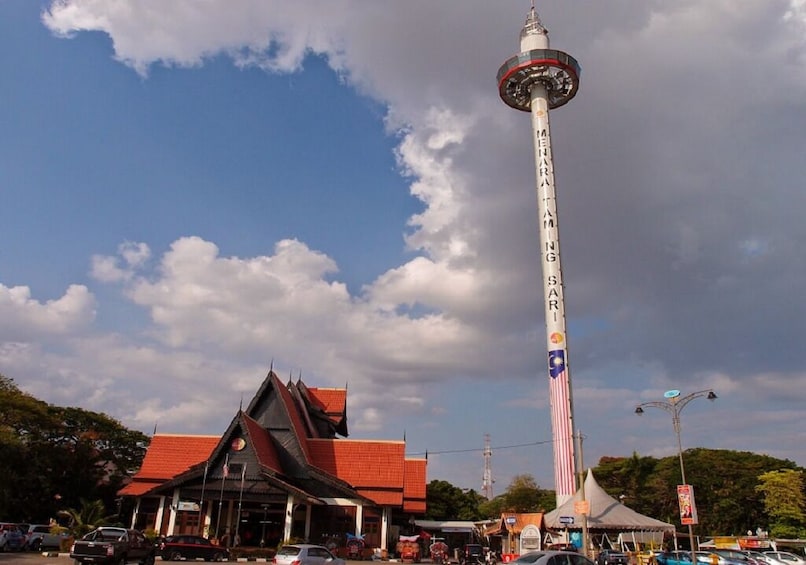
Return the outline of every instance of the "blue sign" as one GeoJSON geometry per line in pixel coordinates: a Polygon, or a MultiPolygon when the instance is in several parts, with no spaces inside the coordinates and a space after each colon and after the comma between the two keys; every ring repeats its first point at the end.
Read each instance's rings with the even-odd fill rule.
{"type": "Polygon", "coordinates": [[[560,515],[559,520],[561,524],[573,524],[574,522],[574,517],[572,516],[561,516],[560,515]]]}

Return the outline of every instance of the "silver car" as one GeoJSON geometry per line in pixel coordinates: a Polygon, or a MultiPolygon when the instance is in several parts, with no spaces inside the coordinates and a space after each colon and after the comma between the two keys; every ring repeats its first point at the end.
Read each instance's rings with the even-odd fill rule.
{"type": "Polygon", "coordinates": [[[806,565],[806,561],[801,557],[795,554],[790,552],[780,551],[774,551],[770,552],[764,552],[764,556],[774,559],[783,563],[787,565],[806,565]]]}
{"type": "Polygon", "coordinates": [[[275,565],[345,565],[345,561],[342,559],[333,555],[326,547],[320,545],[306,544],[288,544],[281,547],[276,553],[272,561],[275,565]]]}
{"type": "Polygon", "coordinates": [[[593,561],[579,553],[567,551],[533,551],[521,555],[511,563],[519,565],[595,565],[593,561]]]}

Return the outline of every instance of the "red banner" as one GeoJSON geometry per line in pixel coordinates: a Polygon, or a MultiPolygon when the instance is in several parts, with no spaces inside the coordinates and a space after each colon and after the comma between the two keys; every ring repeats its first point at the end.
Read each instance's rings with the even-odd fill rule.
{"type": "Polygon", "coordinates": [[[693,486],[689,485],[678,485],[677,488],[678,501],[680,510],[681,524],[686,525],[693,525],[698,524],[698,520],[696,506],[694,496],[693,486]]]}

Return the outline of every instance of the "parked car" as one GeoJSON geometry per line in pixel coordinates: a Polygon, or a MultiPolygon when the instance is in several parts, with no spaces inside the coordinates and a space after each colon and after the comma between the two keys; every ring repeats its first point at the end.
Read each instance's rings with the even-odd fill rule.
{"type": "Polygon", "coordinates": [[[276,565],[345,565],[345,561],[339,557],[335,557],[326,547],[318,545],[308,544],[288,544],[281,547],[276,553],[272,561],[276,565]]]}
{"type": "Polygon", "coordinates": [[[551,544],[546,547],[547,550],[554,551],[564,551],[575,552],[579,550],[574,544],[570,543],[554,543],[556,544],[551,544]]]}
{"type": "Polygon", "coordinates": [[[739,550],[716,548],[714,549],[710,549],[709,551],[727,559],[740,565],[766,565],[766,563],[756,559],[739,550]]]}
{"type": "Polygon", "coordinates": [[[751,558],[759,561],[761,565],[786,565],[779,560],[775,558],[770,554],[765,553],[757,551],[746,550],[742,552],[751,558]]]}
{"type": "Polygon", "coordinates": [[[33,551],[38,551],[42,549],[57,549],[61,548],[62,541],[70,538],[67,530],[58,526],[32,524],[28,526],[26,534],[25,549],[33,551]]]}
{"type": "Polygon", "coordinates": [[[0,523],[0,551],[21,551],[25,545],[25,536],[17,524],[11,523],[0,523]]]}
{"type": "Polygon", "coordinates": [[[511,563],[519,565],[595,565],[593,561],[581,554],[575,551],[565,551],[548,550],[544,551],[533,551],[521,555],[511,563]]]}
{"type": "MultiPolygon", "coordinates": [[[[658,554],[655,558],[657,563],[661,565],[691,565],[692,563],[691,552],[686,550],[680,550],[676,551],[666,551],[658,554]]],[[[710,563],[710,559],[707,559],[707,555],[701,555],[697,554],[697,563],[710,563]]]]}
{"type": "Polygon", "coordinates": [[[737,557],[732,557],[717,550],[710,550],[706,551],[697,551],[696,554],[698,563],[709,563],[712,565],[749,565],[746,559],[744,559],[737,557]]]}
{"type": "Polygon", "coordinates": [[[485,561],[483,545],[477,544],[465,544],[459,557],[460,563],[461,565],[480,564],[485,561]]]}
{"type": "Polygon", "coordinates": [[[604,549],[599,552],[596,558],[597,565],[628,565],[628,558],[627,554],[621,551],[610,549],[604,549]]]}
{"type": "Polygon", "coordinates": [[[130,561],[136,561],[143,565],[154,565],[155,549],[153,543],[146,539],[142,533],[136,530],[113,527],[101,527],[87,534],[82,538],[73,543],[69,557],[75,560],[76,565],[81,565],[85,563],[105,563],[111,565],[123,565],[130,561]]]}
{"type": "Polygon", "coordinates": [[[158,553],[163,560],[170,560],[174,561],[182,559],[186,559],[190,560],[202,558],[206,561],[222,561],[229,558],[229,549],[212,543],[209,539],[194,535],[173,535],[166,537],[159,542],[158,547],[158,553]]]}
{"type": "Polygon", "coordinates": [[[806,565],[806,560],[799,556],[795,554],[790,552],[778,551],[772,551],[768,552],[764,552],[764,556],[770,557],[779,561],[787,565],[806,565]]]}

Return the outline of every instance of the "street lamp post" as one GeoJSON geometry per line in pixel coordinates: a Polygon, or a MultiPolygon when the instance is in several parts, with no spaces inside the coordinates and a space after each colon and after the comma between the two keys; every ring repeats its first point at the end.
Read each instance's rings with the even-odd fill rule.
{"type": "MultiPolygon", "coordinates": [[[[664,410],[672,415],[673,428],[676,435],[682,483],[684,485],[688,485],[686,480],[681,437],[680,418],[680,414],[684,407],[694,399],[704,397],[712,401],[718,397],[712,389],[707,389],[688,394],[681,397],[680,390],[671,390],[664,393],[665,401],[652,401],[643,403],[637,406],[635,410],[635,414],[642,415],[644,412],[644,407],[649,407],[658,408],[664,410]]],[[[696,557],[692,521],[687,522],[690,547],[692,565],[696,565],[697,562],[696,557]]]]}

